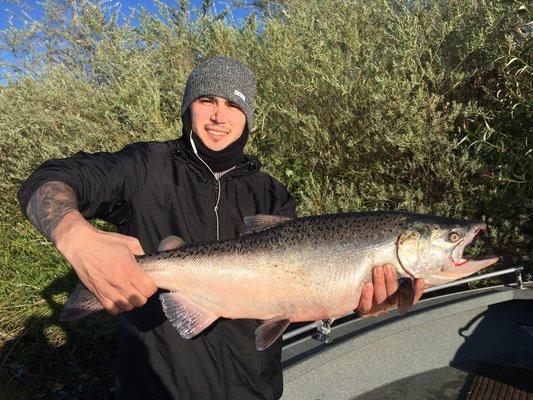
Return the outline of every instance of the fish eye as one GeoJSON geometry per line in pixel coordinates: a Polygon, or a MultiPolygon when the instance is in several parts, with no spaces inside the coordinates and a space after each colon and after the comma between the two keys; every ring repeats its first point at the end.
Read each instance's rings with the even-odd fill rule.
{"type": "Polygon", "coordinates": [[[455,232],[451,232],[448,237],[448,240],[453,243],[457,241],[458,239],[459,241],[459,235],[455,232]]]}

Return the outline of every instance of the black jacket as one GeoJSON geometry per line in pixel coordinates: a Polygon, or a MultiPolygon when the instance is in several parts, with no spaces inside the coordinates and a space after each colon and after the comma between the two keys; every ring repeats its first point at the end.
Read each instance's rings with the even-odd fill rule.
{"type": "MultiPolygon", "coordinates": [[[[69,158],[49,160],[36,170],[22,186],[19,192],[19,200],[24,213],[33,191],[46,181],[59,180],[71,186],[77,195],[80,210],[87,219],[99,218],[116,225],[119,232],[139,239],[146,254],[155,253],[160,240],[172,234],[179,236],[190,244],[216,240],[216,220],[214,208],[218,192],[217,182],[205,166],[179,140],[165,142],[135,143],[115,153],[78,153],[69,158]]],[[[119,319],[116,392],[119,399],[194,399],[278,399],[282,394],[281,345],[280,340],[261,353],[255,349],[254,333],[259,321],[220,319],[194,339],[184,340],[164,317],[156,295],[153,295],[145,306],[133,310],[119,319]]],[[[220,178],[221,194],[218,210],[221,240],[237,237],[243,230],[243,217],[255,214],[276,214],[295,217],[295,203],[283,185],[269,175],[259,171],[261,165],[257,159],[246,155],[246,161],[220,178]]]]}

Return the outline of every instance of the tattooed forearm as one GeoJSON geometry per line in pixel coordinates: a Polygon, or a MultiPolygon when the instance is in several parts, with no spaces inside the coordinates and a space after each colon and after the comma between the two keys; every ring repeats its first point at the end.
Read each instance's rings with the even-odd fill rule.
{"type": "Polygon", "coordinates": [[[64,183],[59,181],[51,181],[43,184],[35,191],[30,200],[27,207],[27,214],[29,219],[40,232],[49,238],[51,238],[52,233],[63,217],[71,211],[78,210],[78,205],[75,193],[71,187],[64,183]]]}

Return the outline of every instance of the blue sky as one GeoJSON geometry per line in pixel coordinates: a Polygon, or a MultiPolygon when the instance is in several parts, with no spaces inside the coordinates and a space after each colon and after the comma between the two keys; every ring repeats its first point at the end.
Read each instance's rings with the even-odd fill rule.
{"type": "MultiPolygon", "coordinates": [[[[130,14],[130,7],[138,8],[142,6],[151,11],[155,11],[157,9],[152,0],[110,0],[108,4],[112,4],[120,3],[122,13],[126,14],[130,14]]],[[[9,19],[14,11],[21,10],[15,3],[16,0],[0,0],[0,31],[7,28],[9,19]]],[[[41,1],[27,0],[24,2],[31,7],[31,10],[28,9],[28,13],[32,18],[39,19],[42,15],[42,8],[37,4],[41,1]]],[[[232,12],[236,19],[240,19],[244,18],[248,15],[248,11],[244,9],[233,9],[232,12]]],[[[228,1],[224,1],[214,0],[214,8],[219,12],[223,10],[227,7],[228,1]]],[[[189,0],[190,7],[201,8],[202,0],[189,0]]],[[[14,58],[8,53],[0,52],[0,58],[6,61],[10,61],[14,58]]],[[[177,0],[161,0],[166,4],[177,7],[177,0]]],[[[3,82],[2,75],[4,71],[0,66],[0,84],[3,82]]],[[[15,18],[14,21],[16,27],[21,25],[15,18]]]]}
{"type": "MultiPolygon", "coordinates": [[[[122,11],[127,14],[129,11],[130,7],[138,8],[142,6],[151,11],[155,11],[156,9],[153,0],[109,0],[109,4],[113,4],[120,3],[122,11]]],[[[5,29],[8,20],[11,15],[10,11],[17,10],[19,7],[15,4],[16,0],[0,0],[0,29],[5,29]]],[[[40,1],[30,0],[26,0],[24,1],[34,9],[29,14],[33,17],[37,18],[42,15],[40,6],[39,5],[40,1]]],[[[214,0],[214,6],[217,11],[222,11],[228,5],[228,1],[214,0]]],[[[236,18],[244,18],[247,14],[246,10],[242,9],[234,9],[233,13],[236,18]]],[[[200,8],[203,0],[189,0],[190,6],[200,8]]],[[[177,6],[177,0],[161,0],[162,2],[172,6],[177,6]]]]}

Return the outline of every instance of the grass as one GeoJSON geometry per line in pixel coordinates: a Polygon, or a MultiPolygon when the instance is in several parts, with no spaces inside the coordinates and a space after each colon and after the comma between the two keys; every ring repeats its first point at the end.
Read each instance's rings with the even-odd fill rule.
{"type": "Polygon", "coordinates": [[[14,378],[2,375],[0,375],[0,400],[33,400],[38,398],[45,400],[49,399],[49,397],[45,397],[41,395],[38,391],[29,389],[25,387],[19,382],[14,378]]]}

